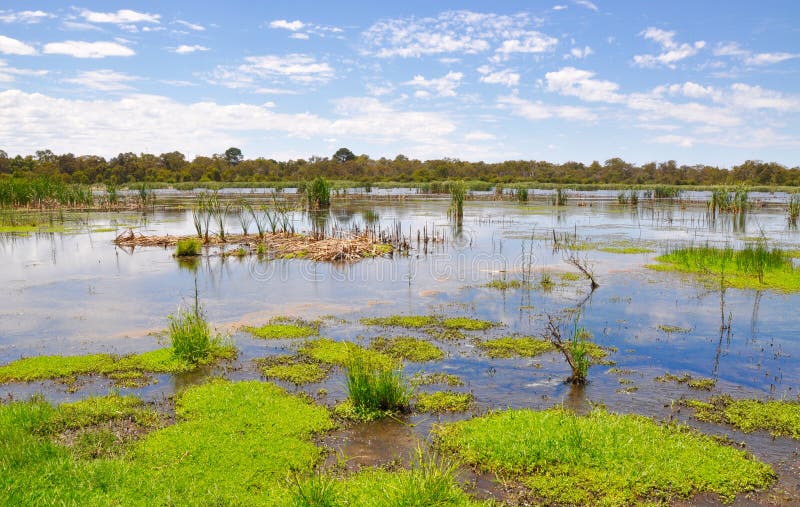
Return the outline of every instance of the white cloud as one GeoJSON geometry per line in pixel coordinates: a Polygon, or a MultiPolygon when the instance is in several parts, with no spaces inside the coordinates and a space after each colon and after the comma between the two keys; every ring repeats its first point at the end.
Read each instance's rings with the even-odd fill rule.
{"type": "Polygon", "coordinates": [[[490,13],[479,13],[464,10],[444,12],[435,17],[417,18],[413,17],[384,20],[374,24],[363,33],[367,53],[381,58],[394,57],[418,57],[451,53],[472,54],[487,52],[493,48],[502,56],[507,56],[513,53],[537,53],[551,50],[558,40],[533,29],[541,22],[527,13],[511,15],[501,15],[490,13]]]}
{"type": "Polygon", "coordinates": [[[417,97],[424,98],[432,95],[440,97],[453,97],[457,95],[455,90],[460,84],[463,77],[463,73],[450,71],[444,77],[428,79],[421,75],[417,75],[410,81],[403,84],[418,88],[416,95],[417,97]]]}
{"type": "Polygon", "coordinates": [[[586,108],[570,106],[557,106],[541,103],[543,102],[532,102],[521,98],[515,95],[503,96],[498,98],[498,107],[510,111],[511,114],[525,118],[532,121],[544,120],[551,118],[559,118],[568,120],[589,121],[596,119],[596,115],[586,108]]]}
{"type": "Polygon", "coordinates": [[[143,13],[127,9],[122,9],[115,12],[98,12],[87,10],[81,11],[81,16],[87,21],[93,23],[108,23],[122,25],[126,25],[138,23],[159,23],[160,15],[158,14],[143,13]]]}
{"type": "Polygon", "coordinates": [[[178,24],[195,31],[205,31],[206,29],[204,26],[186,21],[184,20],[176,20],[175,23],[178,24]]]}
{"type": "Polygon", "coordinates": [[[102,91],[126,91],[131,89],[128,83],[139,78],[122,73],[104,69],[104,70],[85,71],[72,78],[65,79],[64,81],[70,83],[79,85],[90,89],[102,91]]]}
{"type": "Polygon", "coordinates": [[[511,87],[518,85],[520,80],[520,74],[509,69],[505,69],[497,71],[493,71],[487,64],[476,69],[482,76],[480,77],[480,81],[488,84],[500,84],[511,87]]]}
{"type": "Polygon", "coordinates": [[[292,31],[297,31],[302,29],[307,25],[299,20],[289,21],[282,19],[278,19],[280,20],[275,20],[269,23],[269,27],[275,29],[284,29],[292,31]]]}
{"type": "Polygon", "coordinates": [[[773,109],[781,111],[800,111],[800,96],[788,96],[776,91],[768,90],[764,89],[759,86],[753,86],[741,83],[736,83],[731,86],[731,94],[727,99],[731,105],[745,109],[773,109]]]}
{"type": "Polygon", "coordinates": [[[101,58],[113,56],[118,56],[122,57],[133,56],[135,53],[132,49],[119,43],[106,41],[92,42],[67,40],[69,41],[58,42],[45,44],[43,48],[44,54],[57,54],[66,55],[78,58],[101,58]]]}
{"type": "Polygon", "coordinates": [[[754,53],[741,47],[738,43],[734,42],[720,43],[714,50],[714,56],[728,56],[738,59],[748,66],[760,66],[773,64],[796,58],[800,58],[800,54],[796,53],[781,52],[763,53],[754,53]]]}
{"type": "Polygon", "coordinates": [[[297,32],[299,33],[292,33],[289,37],[293,39],[302,40],[306,40],[310,39],[310,37],[307,33],[303,33],[297,32]]]}
{"type": "Polygon", "coordinates": [[[7,62],[0,59],[0,83],[9,83],[14,81],[17,76],[43,76],[49,72],[45,70],[40,70],[22,69],[8,66],[7,62]]]}
{"type": "Polygon", "coordinates": [[[34,55],[37,53],[36,49],[32,46],[22,42],[16,39],[1,35],[0,36],[0,54],[23,55],[34,55]]]}
{"type": "Polygon", "coordinates": [[[334,76],[334,70],[328,63],[319,61],[313,56],[302,54],[289,54],[284,56],[274,55],[253,56],[245,58],[243,64],[234,67],[228,66],[218,66],[210,75],[208,80],[213,83],[232,88],[251,88],[256,86],[256,80],[268,80],[272,82],[282,82],[287,80],[297,83],[308,84],[329,82],[334,76]]]}
{"type": "Polygon", "coordinates": [[[488,141],[496,139],[496,136],[490,133],[485,132],[481,131],[470,131],[464,135],[464,140],[469,142],[470,141],[488,141]]]}
{"type": "Polygon", "coordinates": [[[201,45],[181,45],[174,49],[174,52],[180,54],[187,54],[200,51],[200,52],[209,50],[209,48],[201,45]]]}
{"type": "Polygon", "coordinates": [[[686,82],[682,84],[664,85],[657,87],[653,90],[653,94],[657,96],[668,94],[673,96],[678,95],[696,99],[712,98],[712,99],[719,96],[719,92],[712,86],[705,86],[692,82],[686,82]]]}
{"type": "Polygon", "coordinates": [[[572,58],[583,59],[594,53],[591,47],[586,46],[583,48],[576,47],[571,49],[569,54],[563,56],[565,59],[572,58]]]}
{"type": "Polygon", "coordinates": [[[624,101],[624,96],[618,93],[619,85],[610,81],[595,79],[595,73],[590,71],[582,70],[572,67],[566,67],[556,71],[546,73],[545,78],[547,91],[555,92],[565,95],[578,97],[582,100],[592,102],[606,102],[615,103],[624,101]]]}
{"type": "Polygon", "coordinates": [[[582,6],[588,9],[596,12],[600,10],[599,9],[597,5],[592,2],[588,0],[573,0],[575,4],[582,6]]]}
{"type": "Polygon", "coordinates": [[[31,11],[33,10],[26,10],[24,11],[0,11],[0,22],[9,23],[16,23],[33,24],[38,23],[45,19],[54,18],[56,15],[39,10],[31,11]]]}
{"type": "Polygon", "coordinates": [[[652,138],[652,142],[663,144],[668,144],[686,148],[692,147],[695,143],[697,139],[690,137],[686,136],[676,135],[671,134],[669,135],[665,135],[659,136],[652,138]]]}
{"type": "Polygon", "coordinates": [[[630,108],[640,112],[645,120],[660,120],[666,118],[671,118],[690,123],[698,123],[729,127],[741,125],[744,121],[734,112],[724,107],[714,107],[695,102],[681,103],[671,102],[663,99],[652,93],[636,93],[628,96],[626,104],[630,108]]]}
{"type": "Polygon", "coordinates": [[[632,62],[639,67],[652,68],[661,65],[674,69],[677,62],[695,55],[705,46],[705,42],[701,40],[693,43],[678,43],[674,41],[675,31],[668,31],[653,27],[649,27],[639,34],[644,38],[655,42],[661,46],[662,52],[656,55],[651,54],[635,55],[632,62]]]}
{"type": "Polygon", "coordinates": [[[565,10],[569,7],[565,5],[556,5],[552,7],[552,10],[557,11],[565,10]]]}

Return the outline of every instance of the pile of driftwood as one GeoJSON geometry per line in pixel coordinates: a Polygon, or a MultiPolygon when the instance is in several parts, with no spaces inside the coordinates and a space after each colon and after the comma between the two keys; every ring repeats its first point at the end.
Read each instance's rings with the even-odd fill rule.
{"type": "MultiPolygon", "coordinates": [[[[278,258],[287,257],[305,258],[316,261],[343,262],[352,262],[365,258],[383,255],[392,252],[392,246],[378,240],[371,234],[354,234],[345,236],[320,238],[300,234],[266,233],[261,236],[254,234],[227,235],[224,241],[216,236],[211,236],[203,244],[207,246],[229,247],[241,247],[252,253],[261,252],[270,257],[278,258]]],[[[131,248],[146,246],[175,247],[180,240],[195,239],[202,241],[195,236],[145,236],[129,230],[117,236],[114,242],[118,246],[131,248]]]]}

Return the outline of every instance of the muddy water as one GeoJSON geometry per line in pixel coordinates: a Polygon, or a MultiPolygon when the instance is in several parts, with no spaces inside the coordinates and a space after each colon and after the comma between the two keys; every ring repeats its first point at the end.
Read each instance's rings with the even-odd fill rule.
{"type": "MultiPolygon", "coordinates": [[[[600,402],[610,409],[687,422],[710,434],[726,434],[778,469],[782,478],[776,492],[738,502],[789,504],[800,496],[797,442],[758,433],[744,435],[729,428],[693,422],[675,400],[709,396],[677,384],[653,380],[667,371],[717,379],[714,395],[724,392],[737,397],[796,399],[800,385],[800,344],[796,312],[800,296],[764,291],[727,290],[724,298],[689,277],[647,270],[644,266],[669,247],[709,242],[739,244],[761,236],[780,246],[800,250],[800,234],[787,226],[784,210],[775,204],[756,209],[741,220],[725,216],[710,221],[704,205],[642,201],[637,209],[620,206],[603,194],[584,193],[565,207],[553,208],[540,196],[525,205],[507,201],[471,200],[466,203],[463,226],[455,228],[447,219],[448,200],[395,193],[337,199],[325,226],[345,228],[364,224],[364,211],[375,211],[383,228],[399,224],[415,248],[410,255],[366,260],[352,265],[321,264],[303,260],[264,261],[207,256],[194,265],[180,265],[169,250],[154,247],[129,250],[114,247],[112,238],[129,227],[145,234],[192,234],[191,213],[176,206],[188,199],[182,194],[162,196],[156,207],[145,212],[68,214],[64,219],[77,230],[66,234],[0,235],[0,364],[28,355],[143,351],[157,346],[168,315],[194,296],[195,281],[210,321],[233,338],[242,353],[235,364],[187,375],[155,377],[158,383],[130,391],[149,399],[161,399],[214,373],[237,379],[260,377],[251,359],[269,354],[292,354],[294,343],[256,341],[238,329],[243,325],[261,325],[277,314],[313,318],[325,317],[322,334],[336,339],[361,340],[380,334],[423,334],[361,327],[360,317],[396,314],[439,314],[474,317],[501,322],[503,326],[470,337],[541,334],[547,315],[582,303],[581,323],[601,346],[616,348],[610,357],[627,375],[609,374],[609,366],[592,367],[589,384],[581,389],[562,384],[568,369],[561,358],[553,353],[534,359],[486,359],[470,340],[436,343],[448,352],[445,361],[406,365],[407,372],[443,371],[459,375],[477,402],[472,416],[493,408],[518,407],[544,408],[560,404],[582,411],[600,402]],[[586,280],[561,280],[560,272],[575,272],[552,247],[553,230],[590,244],[580,254],[592,262],[601,287],[590,295],[586,280]],[[481,287],[493,279],[516,279],[532,271],[534,281],[546,270],[557,283],[553,290],[498,290],[481,287]],[[626,255],[602,252],[595,247],[633,245],[653,249],[653,253],[626,255]],[[418,230],[438,237],[437,242],[416,243],[418,230]],[[722,315],[731,318],[731,332],[719,333],[722,315]],[[665,333],[659,326],[679,326],[683,332],[665,333]]],[[[329,442],[358,464],[369,465],[407,459],[419,439],[426,439],[432,425],[454,417],[414,416],[407,420],[358,425],[330,437],[329,442]]],[[[40,390],[56,401],[109,390],[106,380],[89,379],[73,394],[58,382],[0,386],[0,396],[20,397],[40,390]]],[[[303,390],[331,405],[345,397],[342,377],[338,374],[303,390]]],[[[293,216],[298,231],[311,229],[309,218],[298,212],[293,216]]],[[[232,216],[227,229],[238,232],[239,224],[232,216]]],[[[763,201],[780,200],[765,194],[763,201]]],[[[712,499],[694,499],[702,505],[712,499]]]]}

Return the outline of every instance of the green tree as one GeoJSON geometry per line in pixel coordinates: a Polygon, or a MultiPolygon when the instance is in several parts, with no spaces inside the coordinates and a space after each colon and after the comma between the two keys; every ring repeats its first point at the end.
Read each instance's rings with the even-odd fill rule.
{"type": "Polygon", "coordinates": [[[234,147],[230,147],[225,151],[224,156],[225,160],[231,165],[236,165],[243,160],[243,156],[242,151],[238,148],[234,147]]]}
{"type": "Polygon", "coordinates": [[[341,163],[348,162],[346,161],[354,160],[356,157],[352,151],[346,148],[342,147],[337,150],[333,156],[333,158],[341,163]]]}

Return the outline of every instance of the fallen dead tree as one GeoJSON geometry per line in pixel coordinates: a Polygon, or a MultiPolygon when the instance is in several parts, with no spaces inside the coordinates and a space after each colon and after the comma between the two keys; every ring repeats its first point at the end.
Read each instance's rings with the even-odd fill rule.
{"type": "MultiPolygon", "coordinates": [[[[367,258],[390,254],[393,250],[392,245],[376,239],[374,235],[365,233],[321,238],[300,234],[266,233],[262,235],[252,234],[226,235],[225,240],[215,236],[210,236],[203,246],[227,247],[244,249],[246,253],[258,254],[274,258],[303,258],[317,261],[340,262],[352,262],[367,258]]],[[[130,230],[119,235],[114,241],[117,246],[131,248],[156,246],[165,248],[177,246],[178,241],[198,238],[194,236],[144,236],[130,230]]]]}

